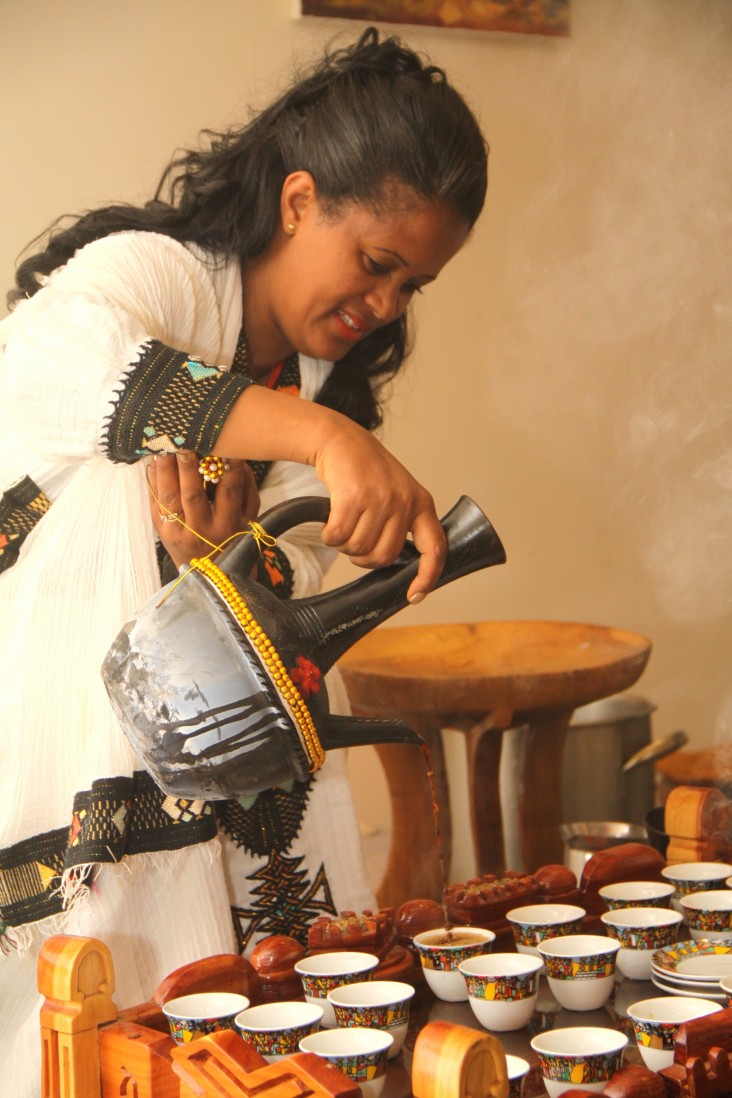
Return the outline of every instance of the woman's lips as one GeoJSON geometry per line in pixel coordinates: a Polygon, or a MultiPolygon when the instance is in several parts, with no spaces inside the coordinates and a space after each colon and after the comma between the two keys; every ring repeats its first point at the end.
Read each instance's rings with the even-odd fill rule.
{"type": "Polygon", "coordinates": [[[345,339],[350,342],[354,342],[358,340],[368,333],[370,329],[361,319],[362,318],[338,308],[335,312],[336,321],[341,338],[345,339]]]}

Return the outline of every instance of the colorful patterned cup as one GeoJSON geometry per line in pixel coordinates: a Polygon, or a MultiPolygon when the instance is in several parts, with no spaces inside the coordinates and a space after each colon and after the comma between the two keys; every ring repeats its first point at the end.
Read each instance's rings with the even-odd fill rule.
{"type": "Polygon", "coordinates": [[[522,1098],[525,1079],[530,1069],[530,1065],[528,1061],[518,1056],[507,1054],[506,1058],[509,1088],[509,1093],[508,1098],[522,1098]]]}
{"type": "Polygon", "coordinates": [[[538,944],[548,938],[580,933],[583,919],[586,913],[584,909],[576,905],[552,903],[527,905],[509,910],[506,917],[511,926],[515,944],[518,952],[539,956],[538,944]]]}
{"type": "Polygon", "coordinates": [[[442,928],[423,932],[414,937],[413,943],[417,950],[424,975],[429,987],[438,998],[448,1001],[466,1001],[468,997],[467,985],[458,967],[462,961],[490,952],[496,935],[488,929],[467,926],[463,927],[442,928]]]}
{"type": "Polygon", "coordinates": [[[721,1010],[721,1005],[711,1000],[686,996],[662,996],[633,1003],[628,1009],[628,1016],[631,1020],[637,1045],[647,1067],[656,1072],[671,1065],[674,1060],[674,1044],[679,1026],[685,1022],[721,1010]]]}
{"type": "Polygon", "coordinates": [[[269,1062],[273,1062],[298,1051],[300,1040],[318,1030],[323,1014],[323,1008],[310,1003],[284,1001],[251,1007],[236,1014],[235,1025],[243,1039],[269,1062]]]}
{"type": "Polygon", "coordinates": [[[241,1011],[249,1006],[249,999],[239,994],[206,992],[187,995],[167,1001],[162,1008],[164,1014],[167,1018],[172,1038],[178,1044],[185,1044],[205,1035],[227,1029],[235,1029],[235,1018],[241,1011]]]}
{"type": "Polygon", "coordinates": [[[617,955],[621,943],[607,937],[589,935],[572,935],[546,940],[538,948],[543,959],[550,989],[560,1005],[569,1010],[595,1010],[605,1003],[613,990],[617,955]]]}
{"type": "Polygon", "coordinates": [[[316,954],[296,962],[294,968],[300,977],[306,1001],[323,1008],[324,1014],[320,1025],[325,1028],[336,1028],[336,1020],[332,1005],[328,1001],[327,997],[329,992],[341,986],[370,979],[379,962],[376,956],[369,953],[353,951],[335,951],[327,953],[316,954]]]}
{"type": "Polygon", "coordinates": [[[490,1031],[509,1031],[519,1029],[526,1025],[534,1012],[538,991],[539,974],[542,968],[541,958],[513,953],[482,955],[462,962],[458,967],[466,982],[470,1005],[478,1021],[490,1031]]]}
{"type": "Polygon", "coordinates": [[[620,943],[617,961],[618,968],[630,980],[651,980],[651,960],[654,952],[676,941],[683,918],[677,911],[658,907],[630,907],[616,909],[602,914],[601,919],[609,936],[620,943]]]}
{"type": "Polygon", "coordinates": [[[732,937],[732,890],[724,888],[711,891],[700,891],[680,897],[680,904],[684,919],[694,940],[707,939],[713,941],[719,939],[732,937]]]}
{"type": "Polygon", "coordinates": [[[338,1028],[359,1027],[380,1030],[391,1034],[393,1042],[388,1054],[389,1058],[396,1057],[401,1050],[407,1033],[411,1000],[416,990],[412,986],[403,982],[378,980],[354,983],[335,989],[328,994],[328,1000],[334,1011],[338,1028]]]}
{"type": "Polygon", "coordinates": [[[604,901],[608,910],[613,910],[630,907],[670,907],[675,888],[673,884],[669,882],[639,881],[611,883],[600,888],[598,894],[604,901]]]}
{"type": "Polygon", "coordinates": [[[606,1085],[622,1065],[623,1054],[629,1040],[625,1035],[602,1027],[571,1027],[541,1033],[531,1040],[531,1047],[537,1053],[545,1087],[551,1098],[557,1098],[566,1091],[577,1088],[599,1093],[605,1090],[606,1085]]]}
{"type": "Polygon", "coordinates": [[[326,1059],[358,1085],[364,1098],[379,1098],[384,1086],[388,1052],[393,1042],[392,1036],[379,1030],[353,1027],[346,1027],[328,1031],[322,1030],[301,1040],[299,1047],[301,1052],[312,1052],[326,1059]]]}

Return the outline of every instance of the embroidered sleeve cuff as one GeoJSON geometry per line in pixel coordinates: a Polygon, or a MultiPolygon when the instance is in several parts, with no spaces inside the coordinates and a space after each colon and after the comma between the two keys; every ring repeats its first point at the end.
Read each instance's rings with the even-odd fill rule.
{"type": "Polygon", "coordinates": [[[154,339],[145,344],[138,360],[132,367],[115,398],[113,411],[106,424],[101,441],[102,450],[115,462],[133,463],[149,453],[172,453],[181,448],[203,453],[212,451],[228,414],[238,397],[253,382],[245,376],[231,374],[206,364],[200,359],[175,350],[154,339]]]}

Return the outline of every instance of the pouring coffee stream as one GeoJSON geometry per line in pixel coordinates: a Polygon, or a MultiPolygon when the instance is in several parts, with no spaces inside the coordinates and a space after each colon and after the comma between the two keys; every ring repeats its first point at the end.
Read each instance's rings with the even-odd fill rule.
{"type": "MultiPolygon", "coordinates": [[[[282,601],[251,577],[259,549],[253,538],[241,538],[213,564],[208,558],[194,563],[190,574],[156,594],[118,634],[103,663],[102,674],[112,705],[136,753],[162,789],[173,795],[214,800],[251,794],[293,779],[303,780],[321,765],[328,749],[386,742],[423,743],[406,722],[331,715],[324,676],[346,650],[377,625],[407,606],[406,593],[418,567],[419,554],[410,541],[392,566],[375,570],[349,584],[309,598],[282,601]]],[[[465,495],[442,520],[449,549],[437,587],[506,559],[501,541],[481,509],[465,495]]],[[[277,505],[260,518],[262,527],[274,538],[302,522],[327,522],[330,501],[323,497],[305,497],[277,505]]]]}

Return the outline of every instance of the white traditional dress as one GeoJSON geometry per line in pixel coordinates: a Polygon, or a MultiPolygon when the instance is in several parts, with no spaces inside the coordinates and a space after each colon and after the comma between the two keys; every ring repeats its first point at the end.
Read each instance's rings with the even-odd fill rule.
{"type": "MultiPolygon", "coordinates": [[[[100,674],[101,663],[118,630],[160,586],[154,534],[148,511],[147,455],[182,447],[211,452],[226,414],[250,380],[231,370],[242,321],[242,289],[238,263],[216,264],[206,254],[157,234],[126,231],[89,244],[0,324],[0,375],[4,428],[0,446],[0,646],[2,730],[0,740],[0,1065],[4,1094],[25,1098],[38,1095],[40,1051],[35,965],[42,938],[57,931],[100,937],[110,947],[115,963],[119,1007],[146,1000],[168,971],[212,953],[246,950],[271,932],[304,936],[309,921],[326,912],[373,907],[342,752],[332,752],[314,779],[250,798],[213,804],[168,797],[154,785],[117,726],[100,674]]],[[[307,523],[282,537],[264,572],[296,597],[316,592],[334,553],[322,546],[319,527],[307,523]]],[[[269,466],[260,490],[262,512],[283,499],[326,492],[310,467],[281,462],[269,466]]],[[[332,364],[300,357],[298,377],[283,376],[281,385],[298,399],[314,399],[332,364]]],[[[345,712],[346,700],[338,679],[328,684],[332,710],[345,712]]]]}

